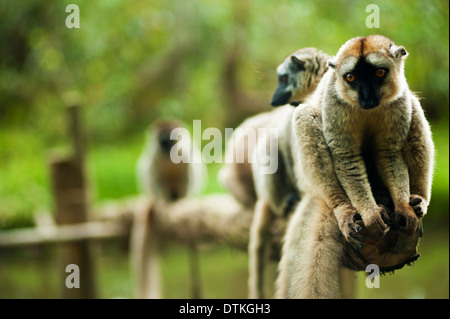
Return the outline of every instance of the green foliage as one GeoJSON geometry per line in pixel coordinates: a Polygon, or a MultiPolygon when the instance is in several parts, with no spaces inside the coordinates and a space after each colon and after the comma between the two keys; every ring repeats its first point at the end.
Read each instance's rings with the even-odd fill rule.
{"type": "MultiPolygon", "coordinates": [[[[411,89],[418,93],[431,124],[436,145],[436,164],[431,205],[424,225],[440,226],[448,230],[449,153],[448,149],[449,85],[449,2],[444,0],[403,0],[331,1],[260,0],[256,1],[180,0],[115,0],[101,1],[79,0],[81,28],[75,29],[65,28],[66,6],[74,1],[2,0],[0,10],[0,229],[31,225],[34,211],[52,211],[53,203],[48,166],[49,151],[70,152],[65,105],[70,92],[78,92],[84,107],[83,121],[89,141],[87,161],[93,201],[136,194],[135,164],[143,145],[145,127],[158,117],[179,118],[190,125],[193,119],[202,119],[202,128],[217,127],[223,131],[225,125],[243,120],[229,102],[233,91],[228,87],[227,73],[235,67],[231,80],[241,95],[260,97],[260,109],[250,109],[248,113],[270,109],[269,102],[276,82],[275,68],[287,54],[301,47],[317,47],[333,55],[345,41],[353,37],[377,33],[387,35],[409,52],[405,71],[411,89]],[[367,17],[366,6],[373,3],[380,7],[380,29],[367,29],[365,22],[367,17]]],[[[223,191],[216,178],[220,165],[209,164],[208,193],[223,191]]],[[[441,251],[433,253],[436,263],[441,251]]],[[[223,297],[220,293],[211,293],[212,297],[223,297]]],[[[23,278],[32,285],[33,279],[23,278]]]]}
{"type": "MultiPolygon", "coordinates": [[[[27,118],[34,123],[61,108],[61,94],[68,90],[80,90],[88,107],[89,129],[95,139],[110,140],[151,121],[153,117],[161,114],[180,117],[188,121],[200,117],[210,125],[219,126],[224,122],[215,115],[227,107],[221,97],[221,75],[227,55],[232,50],[237,50],[240,60],[237,83],[245,90],[256,90],[269,98],[275,82],[274,69],[286,54],[304,46],[315,46],[331,54],[336,52],[342,43],[354,36],[383,33],[405,47],[409,53],[406,70],[411,88],[423,96],[424,107],[432,118],[448,117],[448,54],[448,2],[440,0],[430,1],[336,1],[331,4],[327,1],[280,1],[275,5],[272,1],[244,2],[160,0],[150,1],[78,1],[81,15],[81,29],[69,29],[65,27],[65,6],[71,1],[60,1],[54,4],[36,0],[18,4],[14,0],[3,1],[1,11],[0,42],[13,45],[2,45],[2,56],[7,57],[1,62],[0,82],[4,91],[0,101],[0,109],[6,115],[1,118],[3,124],[17,125],[27,118]],[[364,10],[369,3],[378,4],[380,9],[380,29],[367,29],[365,22],[368,15],[364,10]]],[[[35,129],[49,131],[45,122],[35,129]]],[[[261,106],[261,110],[268,107],[268,103],[261,106]]]]}
{"type": "Polygon", "coordinates": [[[133,157],[138,155],[139,134],[158,116],[182,118],[188,125],[194,119],[202,119],[202,126],[223,128],[233,114],[227,104],[224,75],[231,54],[237,61],[236,85],[243,91],[258,94],[262,100],[260,111],[269,109],[268,101],[275,84],[275,67],[288,53],[305,46],[314,46],[332,54],[350,37],[375,33],[385,34],[410,52],[405,69],[410,87],[422,97],[423,106],[432,124],[437,147],[437,167],[433,198],[442,220],[448,209],[448,168],[448,1],[334,1],[274,1],[264,0],[258,2],[157,0],[153,1],[76,1],[80,8],[80,29],[68,29],[65,25],[67,0],[52,3],[36,0],[21,2],[5,0],[0,9],[0,80],[2,91],[0,98],[0,195],[4,204],[0,210],[0,221],[18,212],[29,215],[34,206],[49,210],[51,203],[47,190],[49,185],[46,168],[40,168],[49,149],[68,147],[64,106],[67,92],[78,91],[85,106],[84,117],[91,148],[90,165],[99,196],[115,198],[135,192],[133,157]],[[365,9],[370,2],[380,7],[380,29],[367,29],[365,22],[368,14],[365,9]],[[124,140],[123,145],[118,145],[117,140],[124,140]]]}

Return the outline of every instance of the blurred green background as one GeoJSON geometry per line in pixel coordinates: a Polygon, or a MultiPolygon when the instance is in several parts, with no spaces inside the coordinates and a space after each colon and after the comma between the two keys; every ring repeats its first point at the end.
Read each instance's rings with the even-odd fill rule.
{"type": "MultiPolygon", "coordinates": [[[[161,0],[55,1],[33,0],[0,0],[0,229],[33,226],[33,213],[52,211],[53,204],[47,162],[50,150],[68,151],[70,144],[66,122],[65,99],[74,90],[82,96],[84,126],[87,133],[89,150],[87,157],[93,203],[137,194],[134,167],[143,145],[145,128],[157,117],[180,118],[189,125],[195,119],[202,119],[202,129],[209,127],[236,127],[246,116],[270,109],[269,100],[276,86],[276,66],[290,53],[301,47],[312,46],[334,55],[345,41],[353,37],[379,33],[391,38],[409,52],[406,64],[406,75],[411,89],[419,94],[424,109],[431,124],[437,152],[431,204],[424,222],[425,232],[419,251],[423,255],[415,265],[382,278],[380,289],[366,289],[361,272],[358,283],[358,298],[449,298],[448,200],[449,184],[449,2],[445,0],[351,1],[277,1],[161,0]],[[78,4],[80,9],[80,29],[66,29],[66,6],[71,3],[78,4]],[[380,10],[380,29],[366,28],[366,5],[376,3],[380,10]]],[[[0,298],[58,298],[57,279],[54,263],[55,253],[53,246],[0,250],[0,298]]],[[[247,255],[224,246],[203,248],[200,254],[204,296],[208,298],[246,298],[247,255]]],[[[97,269],[101,298],[134,297],[126,250],[121,240],[98,244],[97,269]]],[[[164,289],[166,298],[185,298],[190,297],[186,247],[169,244],[164,250],[164,289]]],[[[209,178],[207,193],[223,192],[216,178],[219,164],[208,164],[209,178]]],[[[276,268],[273,264],[267,278],[274,280],[276,268]]]]}

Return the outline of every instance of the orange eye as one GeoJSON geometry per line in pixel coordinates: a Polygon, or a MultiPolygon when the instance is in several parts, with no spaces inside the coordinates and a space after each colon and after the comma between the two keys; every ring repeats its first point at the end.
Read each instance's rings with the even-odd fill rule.
{"type": "Polygon", "coordinates": [[[376,76],[380,78],[384,77],[386,73],[387,72],[383,69],[381,68],[376,71],[376,76]]]}
{"type": "Polygon", "coordinates": [[[351,73],[347,73],[349,74],[346,74],[345,79],[348,80],[346,81],[350,83],[355,81],[355,76],[351,73]]]}
{"type": "Polygon", "coordinates": [[[288,76],[284,75],[280,78],[280,81],[284,84],[288,83],[287,82],[287,77],[288,76]]]}

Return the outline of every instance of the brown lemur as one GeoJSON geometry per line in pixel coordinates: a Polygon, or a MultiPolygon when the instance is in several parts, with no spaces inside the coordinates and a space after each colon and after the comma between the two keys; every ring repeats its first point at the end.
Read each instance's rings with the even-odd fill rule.
{"type": "Polygon", "coordinates": [[[330,62],[330,66],[313,95],[294,111],[293,124],[297,148],[296,174],[303,199],[293,215],[286,234],[277,286],[277,296],[285,298],[338,298],[340,294],[337,272],[343,265],[343,256],[349,251],[379,264],[403,264],[417,255],[402,255],[402,249],[409,251],[410,244],[415,242],[419,221],[426,213],[430,198],[434,150],[430,128],[417,97],[409,90],[404,73],[404,61],[407,54],[405,49],[384,36],[375,35],[366,37],[357,37],[346,42],[330,62]],[[388,214],[385,206],[377,203],[383,196],[391,199],[393,214],[388,214]],[[349,250],[339,238],[341,233],[353,249],[349,250]],[[359,217],[363,220],[365,230],[364,235],[358,222],[359,217]],[[407,235],[393,238],[394,231],[407,235]],[[333,211],[336,219],[327,216],[333,211]],[[310,212],[311,207],[316,208],[316,212],[310,212]],[[338,227],[342,232],[336,232],[334,227],[338,227]]]}
{"type": "MultiPolygon", "coordinates": [[[[204,188],[207,176],[205,164],[191,159],[201,159],[200,149],[193,142],[189,133],[182,123],[176,120],[158,120],[151,124],[147,131],[145,145],[136,165],[136,175],[140,192],[144,193],[151,203],[151,208],[136,213],[131,233],[132,266],[133,272],[136,277],[137,294],[139,298],[161,298],[159,275],[159,257],[157,252],[156,241],[152,235],[151,212],[158,204],[166,205],[182,198],[200,194],[204,188]]],[[[192,275],[192,298],[200,298],[200,283],[198,265],[198,253],[195,243],[189,243],[190,268],[192,275]]]]}
{"type": "Polygon", "coordinates": [[[278,81],[278,86],[271,101],[272,106],[282,106],[272,111],[262,113],[248,119],[237,128],[231,139],[234,143],[228,145],[226,152],[226,162],[219,175],[223,183],[232,194],[245,205],[256,208],[250,233],[249,250],[249,297],[254,298],[263,298],[263,275],[268,243],[270,238],[269,227],[274,218],[284,218],[295,206],[300,198],[294,175],[291,145],[294,145],[291,124],[291,120],[294,108],[310,95],[315,89],[321,78],[327,69],[327,63],[329,56],[314,48],[303,48],[287,56],[277,69],[278,81]],[[278,166],[274,174],[261,174],[264,165],[258,159],[258,152],[265,152],[276,143],[278,147],[277,151],[269,154],[271,162],[277,162],[278,166]],[[258,134],[257,128],[273,128],[277,130],[278,136],[271,136],[267,134],[258,134]],[[244,151],[244,160],[239,163],[235,160],[238,151],[244,151]],[[257,139],[249,139],[250,133],[255,134],[257,139]]]}

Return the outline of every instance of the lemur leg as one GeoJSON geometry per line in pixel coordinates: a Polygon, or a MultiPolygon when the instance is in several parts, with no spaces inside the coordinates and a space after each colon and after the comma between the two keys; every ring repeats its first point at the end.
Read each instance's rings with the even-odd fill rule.
{"type": "Polygon", "coordinates": [[[277,298],[322,298],[335,299],[341,297],[341,291],[339,273],[342,266],[341,261],[343,249],[342,239],[336,219],[324,201],[319,198],[306,197],[301,201],[289,223],[285,238],[281,260],[279,266],[279,276],[277,282],[277,298]]]}
{"type": "Polygon", "coordinates": [[[276,215],[279,217],[284,216],[284,210],[287,209],[286,196],[292,192],[291,186],[288,182],[283,160],[282,155],[280,150],[274,151],[272,148],[273,143],[277,141],[277,137],[272,135],[261,135],[258,140],[257,146],[255,147],[252,166],[253,179],[257,196],[253,220],[250,231],[249,248],[249,294],[250,298],[263,298],[264,276],[264,266],[268,259],[267,252],[268,243],[271,237],[270,226],[276,215]],[[263,155],[267,150],[270,146],[270,163],[278,163],[276,171],[269,173],[265,170],[267,164],[260,160],[265,158],[263,155]]]}
{"type": "Polygon", "coordinates": [[[380,143],[376,160],[377,168],[384,183],[387,187],[394,203],[395,209],[394,227],[397,227],[398,229],[411,236],[415,234],[419,223],[419,220],[409,203],[410,199],[410,189],[408,168],[403,158],[399,147],[393,147],[390,138],[384,143],[380,143]]]}
{"type": "Polygon", "coordinates": [[[280,261],[278,267],[278,276],[276,282],[276,288],[275,297],[279,299],[284,299],[288,298],[288,290],[290,286],[289,282],[293,272],[300,268],[298,264],[304,253],[304,243],[308,227],[311,219],[310,215],[315,213],[315,204],[316,200],[311,197],[304,197],[300,202],[292,215],[287,227],[284,237],[280,261]]]}
{"type": "Polygon", "coordinates": [[[271,210],[268,202],[262,199],[260,199],[256,202],[253,219],[250,231],[249,248],[249,277],[248,281],[249,291],[249,298],[256,299],[264,298],[264,265],[267,259],[267,251],[268,241],[270,238],[269,228],[274,218],[274,214],[271,210]]]}

